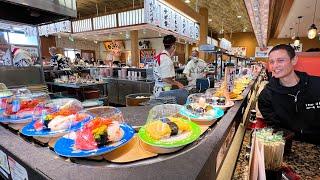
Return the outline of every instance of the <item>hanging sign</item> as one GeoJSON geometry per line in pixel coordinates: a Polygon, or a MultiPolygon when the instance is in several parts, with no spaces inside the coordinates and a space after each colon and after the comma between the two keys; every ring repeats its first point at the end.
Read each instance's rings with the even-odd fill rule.
{"type": "Polygon", "coordinates": [[[185,16],[158,0],[145,0],[144,2],[145,22],[160,27],[164,29],[173,31],[183,36],[186,36],[193,39],[198,40],[199,40],[199,25],[195,22],[189,18],[185,16]]]}

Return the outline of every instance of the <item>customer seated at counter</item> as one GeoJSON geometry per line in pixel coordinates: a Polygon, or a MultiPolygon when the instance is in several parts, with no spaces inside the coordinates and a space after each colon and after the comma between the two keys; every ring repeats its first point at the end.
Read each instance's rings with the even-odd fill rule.
{"type": "Polygon", "coordinates": [[[173,85],[178,86],[176,87],[181,88],[185,87],[179,82],[175,80],[175,72],[174,65],[172,59],[171,59],[175,52],[176,46],[175,47],[176,39],[173,35],[168,35],[163,37],[163,42],[165,50],[163,50],[160,54],[156,56],[154,64],[153,72],[155,81],[155,83],[153,91],[154,97],[158,97],[162,91],[170,90],[173,85]]]}
{"type": "Polygon", "coordinates": [[[304,72],[294,71],[294,66],[297,62],[297,60],[294,49],[289,45],[281,44],[272,48],[269,54],[269,66],[272,76],[265,88],[258,97],[258,106],[267,124],[276,128],[281,128],[286,129],[295,133],[295,139],[317,144],[320,144],[320,77],[311,76],[304,72]]]}

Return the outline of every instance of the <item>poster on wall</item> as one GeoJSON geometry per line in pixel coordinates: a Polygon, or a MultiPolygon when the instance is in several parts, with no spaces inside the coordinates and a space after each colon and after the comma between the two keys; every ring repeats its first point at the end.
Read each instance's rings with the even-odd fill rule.
{"type": "Polygon", "coordinates": [[[142,49],[144,50],[140,50],[140,63],[146,64],[152,62],[156,54],[156,50],[154,49],[142,49]]]}
{"type": "Polygon", "coordinates": [[[268,55],[270,51],[273,47],[271,46],[267,46],[269,47],[256,47],[255,52],[255,57],[258,58],[268,58],[268,55]]]}
{"type": "Polygon", "coordinates": [[[295,52],[302,52],[302,44],[301,42],[298,46],[294,46],[294,44],[289,44],[294,48],[295,52]]]}
{"type": "Polygon", "coordinates": [[[39,57],[38,48],[36,47],[32,47],[22,46],[12,45],[11,48],[12,53],[15,49],[22,49],[28,52],[29,54],[30,52],[31,57],[39,57]]]}
{"type": "Polygon", "coordinates": [[[246,47],[232,47],[232,54],[244,57],[245,55],[246,57],[246,53],[247,49],[246,47]]]}
{"type": "Polygon", "coordinates": [[[114,52],[113,53],[113,55],[119,57],[121,54],[121,52],[124,48],[123,41],[108,41],[104,42],[105,49],[108,51],[114,52]]]}

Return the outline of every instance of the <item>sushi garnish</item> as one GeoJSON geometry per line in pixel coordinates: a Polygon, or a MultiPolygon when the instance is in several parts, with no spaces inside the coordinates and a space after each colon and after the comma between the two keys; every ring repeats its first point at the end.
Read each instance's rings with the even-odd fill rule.
{"type": "Polygon", "coordinates": [[[109,143],[116,142],[122,139],[123,135],[123,133],[120,127],[120,125],[118,121],[113,121],[110,119],[106,118],[96,117],[87,124],[85,125],[81,131],[76,132],[75,145],[75,149],[84,150],[91,150],[95,149],[100,148],[109,144],[109,143]]]}

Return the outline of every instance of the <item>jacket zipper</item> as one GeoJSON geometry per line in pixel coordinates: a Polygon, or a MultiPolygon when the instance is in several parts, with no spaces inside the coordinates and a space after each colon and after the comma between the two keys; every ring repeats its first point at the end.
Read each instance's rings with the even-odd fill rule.
{"type": "Polygon", "coordinates": [[[297,95],[287,94],[290,96],[294,97],[295,106],[296,110],[297,113],[298,111],[297,103],[298,99],[298,96],[300,92],[299,90],[296,94],[297,95]]]}

